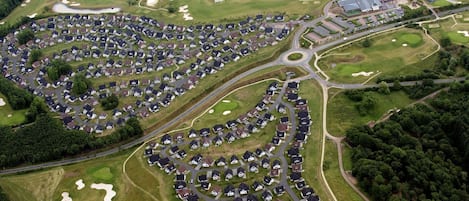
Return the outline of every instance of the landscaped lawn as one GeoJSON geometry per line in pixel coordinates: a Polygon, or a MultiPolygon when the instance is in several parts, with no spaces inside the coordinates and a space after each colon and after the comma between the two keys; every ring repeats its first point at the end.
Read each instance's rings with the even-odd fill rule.
{"type": "Polygon", "coordinates": [[[294,61],[301,59],[303,56],[301,53],[293,53],[289,55],[288,54],[288,59],[294,61]]]}
{"type": "MultiPolygon", "coordinates": [[[[74,201],[103,200],[105,193],[103,190],[97,190],[89,188],[92,183],[99,183],[114,184],[113,190],[118,194],[113,199],[114,201],[139,200],[153,200],[141,191],[131,185],[124,177],[122,173],[122,165],[125,160],[133,150],[127,150],[114,155],[76,164],[21,174],[5,176],[0,177],[0,185],[12,200],[18,201],[51,200],[62,200],[62,192],[68,192],[74,201]],[[75,182],[81,178],[86,186],[81,190],[77,190],[77,186],[75,182]]],[[[145,187],[150,185],[154,193],[153,195],[161,201],[171,201],[176,200],[173,195],[172,186],[167,183],[173,180],[172,176],[168,176],[163,172],[147,165],[143,156],[142,150],[140,151],[127,163],[127,171],[134,182],[145,187]],[[152,175],[145,170],[151,168],[152,175]]]]}
{"type": "Polygon", "coordinates": [[[0,107],[0,126],[11,126],[18,125],[22,123],[26,120],[26,113],[28,109],[18,110],[13,110],[10,105],[9,105],[6,97],[2,94],[0,94],[0,98],[2,98],[6,104],[7,105],[1,106],[0,107]]]}
{"type": "Polygon", "coordinates": [[[432,3],[430,4],[433,6],[438,7],[442,7],[452,5],[451,3],[446,0],[437,0],[432,3]]]}
{"type": "Polygon", "coordinates": [[[329,185],[336,196],[337,200],[357,201],[361,201],[363,200],[348,184],[342,176],[340,172],[338,160],[338,154],[336,145],[330,141],[326,141],[326,145],[324,162],[324,173],[329,185]]]}
{"type": "Polygon", "coordinates": [[[469,28],[469,21],[466,20],[469,19],[469,12],[466,12],[459,15],[458,14],[458,18],[454,17],[457,22],[457,25],[453,19],[438,20],[440,21],[431,23],[433,25],[439,25],[439,27],[435,28],[429,28],[429,25],[426,25],[429,32],[433,38],[438,41],[439,40],[443,37],[449,37],[451,41],[452,42],[456,44],[465,45],[469,45],[469,37],[465,37],[462,33],[457,33],[457,31],[469,31],[468,26],[469,28]]]}
{"type": "Polygon", "coordinates": [[[453,32],[447,32],[447,36],[449,37],[451,41],[455,43],[466,44],[469,42],[469,37],[465,37],[462,33],[458,33],[455,31],[451,31],[453,32]]]}
{"type": "Polygon", "coordinates": [[[329,94],[330,99],[329,99],[327,111],[328,112],[327,121],[327,128],[330,133],[335,136],[344,136],[347,129],[355,125],[364,125],[368,122],[373,120],[377,120],[391,109],[398,108],[402,108],[408,105],[414,101],[409,98],[405,92],[400,91],[392,93],[388,95],[384,95],[377,92],[365,92],[372,96],[376,101],[375,108],[368,114],[364,116],[360,115],[355,107],[357,103],[352,101],[341,91],[336,94],[329,94]]]}
{"type": "Polygon", "coordinates": [[[413,29],[401,29],[391,33],[385,33],[371,38],[372,43],[371,47],[365,48],[361,46],[361,40],[355,43],[332,51],[328,53],[320,60],[318,65],[330,76],[332,81],[343,83],[361,83],[380,73],[378,76],[394,75],[393,76],[412,74],[418,73],[425,69],[431,68],[431,65],[423,65],[416,67],[411,65],[422,61],[423,58],[433,53],[437,46],[427,37],[421,31],[413,29]],[[370,73],[367,75],[354,74],[354,73],[370,73]]]}

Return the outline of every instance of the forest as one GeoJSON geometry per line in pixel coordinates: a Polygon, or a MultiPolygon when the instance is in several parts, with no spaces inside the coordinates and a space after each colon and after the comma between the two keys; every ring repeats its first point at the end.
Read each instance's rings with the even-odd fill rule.
{"type": "Polygon", "coordinates": [[[117,143],[135,136],[141,136],[143,132],[137,119],[133,118],[128,119],[126,124],[115,131],[111,134],[104,137],[97,137],[78,130],[66,130],[60,120],[46,113],[37,115],[36,120],[30,125],[14,129],[10,127],[0,127],[0,167],[10,167],[25,164],[31,164],[56,160],[105,147],[105,146],[117,143]]]}
{"type": "Polygon", "coordinates": [[[2,19],[9,15],[10,11],[11,12],[18,6],[22,3],[22,0],[0,0],[0,19],[2,19]]]}
{"type": "Polygon", "coordinates": [[[469,200],[468,178],[469,164],[469,82],[460,83],[453,83],[448,92],[443,91],[433,99],[427,101],[428,105],[419,104],[412,107],[403,109],[390,117],[390,119],[371,128],[367,126],[357,126],[348,130],[346,134],[347,143],[353,147],[352,154],[352,174],[358,179],[360,187],[374,200],[469,200]]]}
{"type": "Polygon", "coordinates": [[[6,96],[8,101],[8,102],[14,110],[24,109],[29,107],[34,98],[32,94],[31,94],[27,91],[18,87],[12,82],[2,76],[0,76],[0,93],[6,96]]]}

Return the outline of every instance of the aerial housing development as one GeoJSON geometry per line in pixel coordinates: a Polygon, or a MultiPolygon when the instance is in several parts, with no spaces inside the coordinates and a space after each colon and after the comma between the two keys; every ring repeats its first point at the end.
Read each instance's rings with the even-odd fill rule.
{"type": "Polygon", "coordinates": [[[63,0],[0,0],[0,163],[0,201],[49,200],[74,201],[84,200],[213,201],[218,200],[255,201],[260,200],[329,201],[408,200],[469,200],[469,167],[468,103],[469,43],[469,1],[438,0],[434,1],[334,0],[303,1],[293,0],[216,0],[212,1],[160,0],[71,1],[63,0]]]}

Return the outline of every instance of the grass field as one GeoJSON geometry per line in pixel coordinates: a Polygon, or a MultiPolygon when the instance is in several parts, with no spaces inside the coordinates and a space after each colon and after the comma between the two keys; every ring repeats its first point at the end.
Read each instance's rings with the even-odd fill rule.
{"type": "Polygon", "coordinates": [[[2,94],[0,94],[0,98],[2,98],[6,104],[7,105],[1,106],[0,107],[0,126],[11,126],[18,125],[22,123],[26,120],[26,115],[27,109],[19,110],[13,110],[9,104],[8,105],[7,98],[2,94]]]}
{"type": "Polygon", "coordinates": [[[308,185],[312,187],[322,200],[327,201],[333,200],[327,191],[325,185],[322,181],[320,174],[321,145],[322,145],[322,102],[322,91],[320,87],[316,81],[311,80],[301,81],[299,95],[303,98],[307,99],[311,117],[313,123],[311,127],[311,137],[310,135],[308,141],[301,153],[303,155],[304,159],[303,167],[306,174],[303,175],[308,185]]]}
{"type": "Polygon", "coordinates": [[[334,50],[323,57],[319,62],[319,67],[329,75],[333,81],[348,83],[361,83],[367,80],[371,77],[379,73],[379,76],[390,75],[403,75],[417,73],[428,67],[430,65],[425,65],[419,68],[415,67],[410,68],[411,65],[420,62],[422,58],[432,53],[438,46],[433,42],[420,31],[413,29],[401,29],[391,33],[385,33],[377,36],[370,39],[372,43],[371,47],[365,48],[361,46],[361,40],[350,45],[334,50]],[[355,77],[351,74],[361,72],[374,72],[367,76],[359,75],[355,77]]]}
{"type": "Polygon", "coordinates": [[[341,175],[339,167],[338,158],[338,154],[336,145],[330,141],[326,141],[325,155],[324,162],[324,173],[329,184],[335,195],[338,200],[357,201],[361,201],[363,200],[348,184],[341,175]]]}
{"type": "MultiPolygon", "coordinates": [[[[122,173],[122,165],[124,161],[129,155],[132,150],[127,150],[111,156],[71,165],[21,174],[0,177],[0,185],[12,200],[18,201],[51,200],[62,200],[61,192],[69,192],[71,198],[75,201],[102,200],[106,192],[99,190],[95,190],[90,188],[91,183],[105,183],[114,185],[113,189],[118,194],[113,199],[114,201],[125,200],[151,200],[151,198],[132,186],[124,177],[122,173]],[[86,187],[78,191],[75,182],[82,178],[86,187]]],[[[141,163],[138,157],[143,159],[141,151],[129,161],[127,168],[129,175],[135,183],[136,180],[142,185],[149,185],[158,191],[156,195],[160,201],[167,200],[172,201],[174,197],[168,194],[161,194],[167,191],[171,193],[171,185],[166,185],[169,177],[165,174],[158,170],[151,168],[153,173],[157,177],[149,176],[143,169],[150,168],[145,162],[141,163]],[[158,184],[162,187],[157,188],[158,184]],[[165,178],[162,180],[158,178],[165,178]]]]}
{"type": "Polygon", "coordinates": [[[300,53],[295,53],[288,55],[288,59],[291,60],[295,61],[300,59],[304,56],[300,53]]]}
{"type": "Polygon", "coordinates": [[[440,20],[436,23],[431,23],[432,26],[438,25],[438,27],[436,28],[429,28],[432,27],[428,24],[424,25],[428,28],[430,35],[436,39],[436,40],[440,40],[443,37],[449,37],[452,43],[469,46],[469,37],[465,37],[462,33],[458,33],[458,31],[469,31],[468,26],[469,28],[469,21],[466,20],[469,19],[469,12],[465,12],[460,15],[455,15],[459,17],[454,19],[454,21],[451,17],[450,19],[440,20]]]}
{"type": "Polygon", "coordinates": [[[341,91],[336,94],[329,94],[330,99],[329,99],[327,111],[328,112],[327,125],[328,130],[332,135],[337,136],[344,136],[346,130],[352,126],[357,125],[363,125],[372,120],[378,120],[380,117],[391,109],[396,108],[401,108],[413,102],[403,91],[393,92],[389,95],[385,95],[375,92],[368,92],[372,97],[376,99],[376,104],[375,108],[371,112],[371,113],[364,116],[360,115],[355,107],[356,103],[348,99],[346,95],[341,91]]]}
{"type": "Polygon", "coordinates": [[[431,4],[432,6],[437,7],[442,7],[452,5],[451,3],[446,0],[437,0],[432,3],[431,4]]]}
{"type": "MultiPolygon", "coordinates": [[[[215,4],[213,0],[160,0],[153,8],[144,8],[146,5],[146,0],[141,0],[141,6],[140,8],[136,0],[134,5],[128,4],[133,0],[104,0],[100,1],[90,0],[75,0],[72,2],[80,3],[80,8],[100,8],[117,7],[121,8],[123,12],[139,15],[144,15],[155,18],[159,20],[170,21],[173,23],[186,24],[212,22],[234,21],[249,16],[254,16],[258,14],[286,14],[290,19],[295,19],[305,14],[316,16],[320,15],[323,7],[327,2],[326,0],[310,1],[286,0],[227,0],[221,3],[215,4]],[[193,21],[184,21],[181,13],[169,13],[166,9],[171,6],[176,8],[176,12],[181,5],[188,5],[189,12],[194,19],[193,21]],[[160,8],[166,8],[162,10],[154,10],[160,8]]],[[[17,21],[20,17],[30,15],[34,13],[45,15],[52,15],[52,7],[58,0],[33,0],[25,6],[16,8],[9,16],[2,21],[10,23],[17,21]]]]}
{"type": "Polygon", "coordinates": [[[212,128],[216,124],[225,124],[229,120],[233,120],[237,119],[240,115],[245,114],[252,109],[255,108],[256,104],[261,101],[264,94],[267,88],[271,81],[265,81],[238,90],[219,101],[216,105],[209,109],[213,109],[213,113],[208,112],[196,120],[194,122],[193,128],[198,129],[206,127],[212,128]],[[227,115],[222,114],[226,111],[231,111],[231,113],[227,115]]]}

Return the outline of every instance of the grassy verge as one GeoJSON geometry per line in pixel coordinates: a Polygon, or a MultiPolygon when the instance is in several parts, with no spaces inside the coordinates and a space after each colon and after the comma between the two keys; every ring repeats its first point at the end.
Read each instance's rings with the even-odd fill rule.
{"type": "Polygon", "coordinates": [[[28,109],[18,110],[13,110],[9,104],[8,105],[7,98],[2,94],[0,94],[0,98],[4,101],[6,105],[2,106],[0,106],[0,126],[11,126],[18,125],[22,123],[26,120],[26,113],[28,109]]]}
{"type": "Polygon", "coordinates": [[[413,101],[403,91],[393,92],[388,95],[384,95],[377,92],[365,92],[367,93],[376,100],[375,108],[371,112],[364,116],[360,115],[355,107],[357,103],[352,101],[345,95],[343,91],[341,91],[336,94],[330,94],[330,97],[327,110],[328,113],[327,124],[328,131],[333,135],[338,136],[344,136],[347,129],[354,125],[361,125],[365,124],[370,121],[374,120],[378,120],[381,116],[391,109],[396,108],[401,108],[411,103],[413,101]]]}
{"type": "Polygon", "coordinates": [[[308,140],[307,144],[306,144],[301,152],[304,158],[303,168],[305,173],[303,174],[307,184],[311,186],[319,196],[323,200],[332,200],[332,198],[327,191],[325,185],[322,181],[320,174],[321,144],[322,146],[322,135],[323,135],[321,126],[322,126],[322,91],[320,87],[316,81],[311,80],[301,81],[300,87],[300,91],[299,93],[301,97],[307,99],[310,112],[313,123],[311,127],[311,135],[308,140]]]}
{"type": "Polygon", "coordinates": [[[342,176],[340,172],[338,161],[338,154],[336,145],[330,141],[326,141],[325,148],[324,169],[324,173],[329,184],[335,195],[338,200],[362,201],[362,199],[346,182],[342,176]]]}

